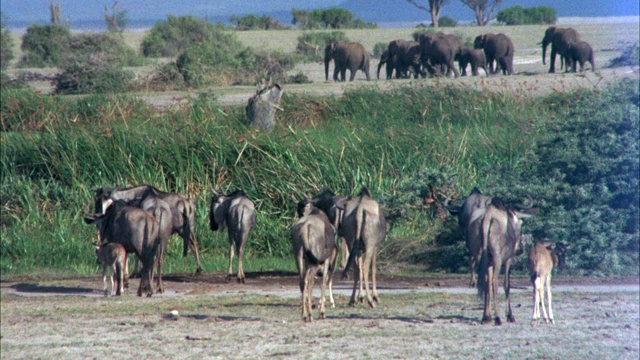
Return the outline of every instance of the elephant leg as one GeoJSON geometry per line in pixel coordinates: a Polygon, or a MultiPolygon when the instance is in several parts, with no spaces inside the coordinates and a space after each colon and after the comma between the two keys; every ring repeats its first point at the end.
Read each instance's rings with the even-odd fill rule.
{"type": "Polygon", "coordinates": [[[344,82],[346,78],[346,69],[347,71],[346,66],[345,68],[341,68],[340,71],[340,81],[344,82]]]}
{"type": "Polygon", "coordinates": [[[352,68],[351,70],[350,68],[350,76],[349,81],[353,81],[355,77],[357,70],[352,68]]]}
{"type": "Polygon", "coordinates": [[[339,81],[338,79],[338,75],[340,71],[340,69],[337,65],[337,63],[334,70],[333,78],[335,82],[339,81]]]}

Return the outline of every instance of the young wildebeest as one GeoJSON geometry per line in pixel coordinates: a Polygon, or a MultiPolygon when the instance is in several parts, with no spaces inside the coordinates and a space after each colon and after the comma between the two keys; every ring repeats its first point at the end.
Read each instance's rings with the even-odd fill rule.
{"type": "Polygon", "coordinates": [[[380,243],[386,235],[386,221],[383,212],[379,205],[371,196],[367,188],[363,188],[358,196],[347,200],[344,209],[343,219],[338,230],[339,235],[344,237],[351,250],[349,256],[348,262],[341,277],[346,278],[349,269],[355,260],[357,265],[353,291],[349,304],[351,306],[355,305],[357,284],[360,283],[359,295],[360,301],[363,302],[363,283],[366,290],[368,304],[375,309],[375,302],[379,301],[376,282],[376,259],[380,243]],[[371,276],[373,297],[370,291],[369,284],[369,272],[371,276]],[[360,250],[364,251],[364,256],[360,255],[360,250]]]}
{"type": "Polygon", "coordinates": [[[187,255],[188,249],[191,248],[195,258],[197,267],[195,274],[200,274],[202,270],[199,258],[197,240],[195,236],[195,206],[191,200],[179,194],[163,192],[152,186],[146,185],[142,185],[134,187],[120,190],[104,188],[97,189],[95,195],[96,209],[96,213],[103,213],[111,201],[122,200],[129,202],[143,203],[147,198],[158,198],[165,201],[168,204],[171,211],[172,233],[178,233],[183,239],[183,257],[187,255]]]}
{"type": "Polygon", "coordinates": [[[297,268],[300,276],[300,286],[302,301],[302,319],[310,323],[313,319],[311,314],[312,308],[314,281],[320,267],[322,274],[320,306],[320,318],[325,319],[325,290],[328,281],[331,304],[334,306],[332,291],[332,277],[337,257],[337,250],[335,242],[335,229],[324,212],[313,206],[310,201],[304,200],[299,202],[297,211],[299,216],[298,220],[291,230],[291,240],[297,268]]]}
{"type": "Polygon", "coordinates": [[[109,294],[106,281],[107,275],[107,271],[110,267],[112,269],[112,273],[110,277],[111,289],[111,295],[119,296],[122,294],[124,285],[124,273],[126,265],[126,252],[124,248],[121,244],[113,243],[109,243],[101,246],[95,246],[96,248],[97,263],[103,265],[103,288],[105,296],[109,294]],[[116,278],[117,289],[114,285],[114,275],[116,278]]]}
{"type": "Polygon", "coordinates": [[[510,305],[510,266],[512,258],[524,252],[522,241],[521,230],[522,219],[532,216],[537,212],[538,208],[532,208],[532,200],[528,209],[517,210],[512,207],[506,207],[499,199],[494,197],[485,212],[482,222],[482,251],[478,273],[478,291],[484,295],[484,311],[482,319],[483,324],[491,322],[490,310],[492,301],[496,325],[501,325],[501,321],[498,315],[497,297],[498,283],[498,277],[503,264],[505,267],[504,286],[506,301],[506,314],[508,322],[515,322],[510,305]]]}
{"type": "Polygon", "coordinates": [[[474,188],[461,206],[446,206],[450,213],[458,215],[459,229],[464,232],[467,246],[469,250],[470,262],[470,269],[471,275],[470,284],[471,288],[476,286],[476,273],[481,254],[482,246],[482,231],[481,233],[482,220],[487,207],[491,202],[492,197],[484,195],[476,188],[474,188]]]}
{"type": "MultiPolygon", "coordinates": [[[[343,212],[347,197],[343,196],[336,196],[330,189],[326,189],[311,199],[313,205],[323,211],[327,216],[335,229],[338,229],[342,220],[343,212]]],[[[349,255],[349,248],[344,237],[340,236],[340,247],[341,267],[343,270],[346,266],[349,255]]]]}
{"type": "Polygon", "coordinates": [[[238,255],[238,270],[237,279],[238,283],[245,283],[245,276],[242,263],[244,248],[247,239],[256,221],[256,217],[254,204],[245,194],[242,190],[238,190],[230,194],[226,195],[219,194],[214,191],[211,201],[210,210],[210,228],[212,231],[228,229],[228,233],[230,246],[229,251],[229,266],[226,281],[229,282],[232,276],[232,267],[234,255],[234,245],[238,255]]]}
{"type": "Polygon", "coordinates": [[[151,285],[155,257],[161,240],[158,222],[151,213],[134,206],[128,206],[125,201],[118,200],[108,207],[105,214],[89,214],[93,218],[85,218],[86,224],[95,224],[99,231],[100,243],[119,243],[124,247],[127,253],[133,253],[141,260],[142,266],[140,284],[137,295],[141,296],[143,292],[150,296],[153,292],[151,285]]]}
{"type": "Polygon", "coordinates": [[[554,322],[552,307],[551,280],[551,274],[553,267],[563,268],[564,266],[566,251],[569,247],[560,242],[553,244],[549,239],[535,243],[531,248],[528,255],[528,267],[534,289],[534,309],[532,317],[532,325],[537,324],[540,319],[540,307],[542,310],[542,314],[544,322],[553,324],[554,322]],[[544,297],[545,286],[546,288],[548,307],[548,316],[545,308],[544,297]]]}

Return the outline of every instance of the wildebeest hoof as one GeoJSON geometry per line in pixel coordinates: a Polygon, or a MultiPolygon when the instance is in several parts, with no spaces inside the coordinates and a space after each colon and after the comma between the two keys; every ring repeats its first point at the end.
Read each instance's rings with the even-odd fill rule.
{"type": "Polygon", "coordinates": [[[481,324],[487,324],[493,321],[492,320],[490,317],[483,317],[481,321],[481,324]]]}
{"type": "Polygon", "coordinates": [[[375,309],[375,303],[372,301],[368,301],[369,306],[373,309],[375,309]]]}
{"type": "Polygon", "coordinates": [[[500,317],[496,317],[495,320],[495,325],[497,326],[501,326],[502,324],[500,317]]]}
{"type": "Polygon", "coordinates": [[[239,278],[238,277],[237,282],[241,284],[245,284],[245,279],[243,278],[239,278]]]}
{"type": "Polygon", "coordinates": [[[516,322],[515,317],[511,315],[512,316],[508,316],[507,321],[511,323],[515,323],[516,322]]]}
{"type": "Polygon", "coordinates": [[[202,269],[199,267],[198,267],[194,274],[194,276],[198,276],[202,274],[202,269]]]}
{"type": "Polygon", "coordinates": [[[229,283],[231,279],[231,275],[227,275],[226,278],[226,282],[229,283]]]}

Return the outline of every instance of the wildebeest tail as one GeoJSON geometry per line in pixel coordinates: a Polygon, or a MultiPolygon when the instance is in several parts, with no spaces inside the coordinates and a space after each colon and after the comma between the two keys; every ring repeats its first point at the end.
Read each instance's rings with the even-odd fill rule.
{"type": "Polygon", "coordinates": [[[189,245],[191,241],[191,227],[190,218],[191,218],[190,214],[193,210],[189,204],[185,202],[181,202],[180,207],[182,218],[183,230],[182,228],[183,236],[183,257],[186,257],[188,253],[189,245]]]}
{"type": "Polygon", "coordinates": [[[348,270],[352,267],[360,248],[362,229],[364,223],[365,225],[367,218],[367,212],[365,211],[360,206],[357,210],[357,218],[356,235],[355,240],[350,251],[348,261],[342,274],[342,280],[347,279],[348,275],[348,270]]]}
{"type": "Polygon", "coordinates": [[[477,291],[478,289],[477,296],[479,297],[483,297],[488,288],[488,283],[487,274],[489,262],[488,253],[487,249],[483,247],[480,260],[477,269],[477,291]]]}

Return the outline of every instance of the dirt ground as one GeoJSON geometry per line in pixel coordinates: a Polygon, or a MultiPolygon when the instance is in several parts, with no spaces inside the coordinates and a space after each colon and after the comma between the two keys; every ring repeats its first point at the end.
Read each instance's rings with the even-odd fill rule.
{"type": "MultiPolygon", "coordinates": [[[[582,358],[597,359],[637,359],[640,355],[640,305],[638,277],[603,278],[557,277],[553,280],[555,325],[531,325],[532,289],[526,278],[515,278],[512,293],[512,304],[517,322],[501,325],[480,325],[483,304],[475,297],[475,290],[467,287],[468,276],[402,277],[381,274],[378,279],[380,301],[374,310],[360,303],[355,308],[347,306],[353,282],[335,280],[336,308],[327,308],[327,319],[319,321],[317,310],[313,324],[302,323],[300,311],[300,295],[295,274],[286,272],[247,273],[246,284],[226,283],[222,273],[205,275],[173,274],[164,276],[166,292],[146,299],[135,296],[138,280],[131,280],[131,289],[121,297],[103,296],[101,277],[95,276],[52,280],[34,277],[17,277],[0,283],[1,305],[1,359],[66,359],[139,358],[144,359],[189,358],[363,359],[474,358],[522,359],[526,358],[549,359],[582,358]],[[178,311],[177,317],[171,314],[172,309],[178,311]]],[[[500,293],[499,312],[504,313],[504,296],[500,293]]]]}

